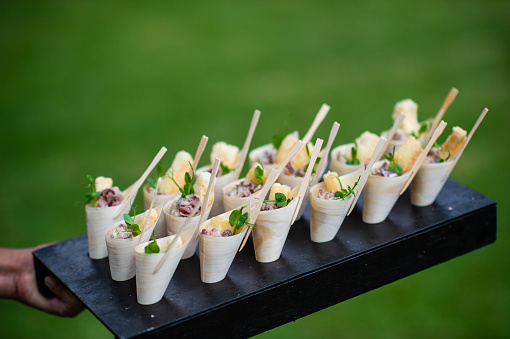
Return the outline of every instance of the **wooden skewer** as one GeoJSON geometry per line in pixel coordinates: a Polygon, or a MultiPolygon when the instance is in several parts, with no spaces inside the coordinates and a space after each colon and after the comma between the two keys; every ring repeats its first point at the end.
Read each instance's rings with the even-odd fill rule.
{"type": "Polygon", "coordinates": [[[434,143],[438,138],[446,127],[447,123],[442,120],[439,126],[435,130],[432,136],[426,146],[421,153],[413,165],[410,171],[411,173],[408,179],[399,194],[403,194],[408,187],[419,170],[423,162],[428,154],[434,143]]]}
{"type": "Polygon", "coordinates": [[[207,208],[210,195],[214,186],[214,182],[215,182],[220,162],[222,162],[216,156],[213,166],[211,174],[211,177],[207,188],[206,193],[204,198],[205,206],[204,210],[200,217],[199,221],[193,233],[193,237],[195,240],[198,236],[200,225],[205,221],[206,213],[207,208]]]}
{"type": "Polygon", "coordinates": [[[381,154],[383,154],[386,146],[387,140],[385,137],[380,137],[373,154],[367,166],[361,176],[358,183],[357,187],[354,189],[355,193],[355,197],[348,210],[347,217],[352,212],[356,204],[356,203],[360,196],[360,194],[364,187],[367,181],[372,169],[375,162],[379,159],[381,154]]]}
{"type": "Polygon", "coordinates": [[[208,141],[208,137],[204,135],[203,135],[200,142],[194,157],[193,166],[192,164],[193,171],[197,171],[196,170],[197,167],[204,150],[206,146],[208,141]]]}
{"type": "MultiPolygon", "coordinates": [[[[392,127],[389,132],[386,136],[386,140],[391,141],[398,128],[399,128],[406,116],[403,112],[401,112],[396,119],[392,127]]],[[[375,160],[378,161],[379,161],[384,154],[384,149],[383,152],[380,154],[378,159],[375,160]]]]}
{"type": "Polygon", "coordinates": [[[455,166],[460,158],[464,150],[471,139],[473,135],[481,123],[488,111],[488,110],[489,109],[485,108],[480,115],[475,124],[471,130],[468,136],[462,145],[449,168],[445,174],[442,180],[443,181],[445,181],[449,176],[455,166]]]}
{"type": "Polygon", "coordinates": [[[139,239],[138,244],[142,243],[141,242],[142,237],[145,231],[145,229],[152,211],[155,199],[156,196],[161,182],[162,182],[162,177],[158,178],[155,190],[152,196],[152,200],[150,206],[147,216],[141,231],[141,235],[139,239]]]}
{"type": "Polygon", "coordinates": [[[322,146],[324,140],[317,138],[310,160],[307,170],[300,185],[299,191],[297,197],[298,201],[297,202],[297,206],[294,215],[292,219],[291,225],[294,223],[299,213],[300,207],[302,203],[305,193],[309,186],[310,182],[309,182],[314,166],[316,160],[318,156],[322,146]]]}
{"type": "Polygon", "coordinates": [[[167,150],[165,147],[162,147],[158,153],[149,166],[139,179],[131,186],[133,187],[131,190],[121,203],[119,208],[117,212],[114,216],[115,219],[121,214],[124,208],[128,203],[132,204],[131,199],[136,193],[147,177],[163,156],[167,150]]]}
{"type": "Polygon", "coordinates": [[[340,126],[339,122],[334,122],[329,137],[326,148],[325,147],[324,153],[317,167],[316,174],[316,175],[312,184],[312,186],[316,184],[319,181],[323,174],[325,169],[330,149],[335,139],[340,126]]]}
{"type": "Polygon", "coordinates": [[[239,179],[240,174],[244,165],[244,163],[248,154],[249,149],[253,135],[258,123],[259,118],[261,113],[259,110],[255,110],[252,119],[247,137],[243,146],[243,148],[240,154],[240,158],[235,171],[235,176],[234,181],[239,179]]]}
{"type": "Polygon", "coordinates": [[[155,268],[152,274],[156,274],[159,270],[165,261],[172,249],[177,240],[180,236],[181,232],[185,229],[187,225],[192,219],[195,215],[202,204],[200,201],[195,207],[182,225],[177,233],[176,233],[174,238],[168,247],[166,252],[159,262],[155,268]]]}
{"type": "MultiPolygon", "coordinates": [[[[260,212],[261,207],[264,200],[271,187],[276,180],[280,174],[276,168],[272,168],[264,185],[259,196],[255,205],[251,207],[249,215],[249,223],[254,224],[260,212]]],[[[251,232],[251,228],[249,228],[246,233],[242,243],[239,249],[239,253],[243,249],[248,239],[251,232]]],[[[250,204],[253,199],[254,198],[250,199],[250,204]]]]}
{"type": "Polygon", "coordinates": [[[436,115],[433,121],[429,130],[427,131],[423,140],[428,140],[428,139],[430,135],[437,127],[444,115],[446,111],[453,102],[455,99],[459,91],[454,87],[452,87],[452,88],[445,99],[440,109],[436,115]]]}
{"type": "Polygon", "coordinates": [[[330,108],[327,104],[323,104],[320,109],[315,118],[311,126],[305,135],[302,140],[304,145],[306,145],[312,138],[316,130],[329,112],[330,108]]]}

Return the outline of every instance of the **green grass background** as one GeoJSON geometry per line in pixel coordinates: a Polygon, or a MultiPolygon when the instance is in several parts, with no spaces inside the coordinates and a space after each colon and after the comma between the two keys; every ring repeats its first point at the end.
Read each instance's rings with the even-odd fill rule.
{"type": "MultiPolygon", "coordinates": [[[[139,177],[161,146],[167,146],[166,167],[179,149],[194,151],[202,134],[208,135],[211,144],[221,140],[242,145],[254,108],[263,111],[252,146],[268,143],[272,134],[284,131],[283,121],[304,133],[322,103],[329,103],[331,111],[315,135],[326,138],[333,120],[342,123],[335,145],[349,142],[366,130],[377,132],[390,127],[394,102],[409,97],[418,102],[420,119],[434,116],[452,85],[461,91],[445,117],[449,129],[457,124],[469,130],[484,107],[491,109],[452,175],[454,179],[498,201],[498,238],[497,243],[260,335],[260,338],[357,337],[437,337],[441,338],[506,337],[510,332],[510,262],[508,253],[509,231],[507,168],[509,164],[508,136],[510,96],[510,1],[436,1],[423,2],[393,1],[340,2],[336,1],[207,1],[179,2],[5,1],[0,3],[0,214],[2,218],[1,247],[26,247],[65,239],[85,233],[83,198],[85,174],[112,176],[122,189],[139,177]]],[[[87,310],[72,320],[44,314],[10,300],[0,300],[0,321],[3,337],[99,338],[112,336],[87,310]]]]}

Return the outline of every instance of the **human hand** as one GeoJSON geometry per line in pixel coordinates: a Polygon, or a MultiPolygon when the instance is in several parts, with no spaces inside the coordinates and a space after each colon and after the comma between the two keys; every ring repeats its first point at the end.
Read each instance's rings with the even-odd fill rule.
{"type": "Polygon", "coordinates": [[[55,296],[48,298],[44,297],[38,290],[33,260],[32,252],[48,245],[42,245],[34,248],[20,249],[0,249],[0,296],[17,300],[27,305],[48,313],[64,317],[73,317],[84,309],[83,304],[61,283],[54,278],[50,276],[45,277],[44,282],[46,285],[55,296]]]}

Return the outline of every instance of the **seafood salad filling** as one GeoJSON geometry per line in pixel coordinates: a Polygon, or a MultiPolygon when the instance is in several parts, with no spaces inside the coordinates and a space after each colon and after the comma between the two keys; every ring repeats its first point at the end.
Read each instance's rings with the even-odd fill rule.
{"type": "Polygon", "coordinates": [[[236,184],[234,188],[228,193],[229,196],[234,197],[242,198],[243,197],[248,197],[262,189],[262,185],[260,184],[256,184],[249,180],[244,180],[238,184],[236,184]]]}
{"type": "Polygon", "coordinates": [[[267,211],[274,210],[286,207],[293,199],[291,196],[291,191],[290,187],[286,185],[282,185],[278,183],[274,183],[270,190],[269,199],[264,201],[261,206],[261,211],[267,211]]]}
{"type": "Polygon", "coordinates": [[[117,186],[113,186],[113,179],[100,176],[94,179],[89,175],[87,177],[89,181],[88,185],[89,191],[85,194],[88,200],[92,207],[107,207],[118,206],[123,200],[122,192],[120,190],[117,186]]]}
{"type": "Polygon", "coordinates": [[[414,136],[410,136],[399,149],[395,151],[395,147],[394,146],[393,151],[384,155],[386,160],[377,168],[372,171],[372,175],[387,177],[397,177],[411,170],[412,166],[418,158],[422,151],[421,144],[414,136]]]}
{"type": "Polygon", "coordinates": [[[447,138],[445,142],[440,146],[437,145],[437,143],[432,147],[424,161],[424,163],[441,163],[449,160],[457,154],[460,148],[466,139],[467,132],[461,128],[457,126],[452,128],[452,132],[447,138]]]}
{"type": "MultiPolygon", "coordinates": [[[[190,215],[193,210],[200,201],[200,197],[196,194],[191,194],[184,197],[180,197],[172,207],[171,214],[177,217],[186,217],[190,215]]],[[[196,214],[199,215],[201,211],[201,207],[200,206],[196,214]]]]}
{"type": "Polygon", "coordinates": [[[318,198],[328,200],[343,200],[351,195],[354,195],[354,189],[357,185],[360,179],[358,176],[358,180],[354,183],[352,187],[350,185],[342,183],[337,173],[330,171],[324,175],[324,179],[325,189],[323,188],[319,189],[318,193],[318,198]]]}
{"type": "Polygon", "coordinates": [[[365,131],[362,135],[355,140],[354,145],[347,153],[339,152],[337,156],[337,160],[341,163],[348,165],[354,165],[367,164],[370,160],[379,140],[379,136],[375,134],[368,131],[365,131]]]}
{"type": "Polygon", "coordinates": [[[243,212],[244,206],[240,208],[232,211],[230,215],[227,217],[224,215],[220,215],[209,220],[204,226],[201,230],[201,234],[214,237],[227,237],[232,236],[238,234],[244,225],[250,227],[254,226],[247,221],[249,216],[248,212],[243,212]]]}

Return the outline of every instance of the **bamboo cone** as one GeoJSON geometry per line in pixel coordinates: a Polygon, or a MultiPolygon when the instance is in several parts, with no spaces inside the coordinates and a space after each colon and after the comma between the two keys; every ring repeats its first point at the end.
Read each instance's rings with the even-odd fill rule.
{"type": "MultiPolygon", "coordinates": [[[[113,224],[105,231],[105,236],[108,249],[108,256],[111,275],[112,279],[116,281],[125,281],[130,279],[135,276],[135,247],[141,242],[147,242],[150,238],[155,226],[161,215],[162,206],[154,208],[158,214],[156,222],[146,226],[146,230],[141,234],[135,237],[127,239],[113,239],[106,236],[110,229],[119,225],[119,221],[113,224]]],[[[144,214],[147,217],[149,210],[135,217],[135,222],[138,223],[144,214]]],[[[143,225],[139,225],[141,229],[143,225]]]]}
{"type": "Polygon", "coordinates": [[[350,143],[339,146],[335,148],[331,152],[331,157],[330,170],[337,173],[340,176],[350,173],[354,172],[363,167],[363,164],[357,165],[349,165],[341,162],[338,158],[350,154],[351,148],[355,146],[355,143],[350,143]]]}
{"type": "Polygon", "coordinates": [[[297,199],[294,199],[288,206],[274,210],[260,212],[254,226],[253,233],[253,240],[255,251],[256,260],[263,263],[272,262],[278,260],[283,249],[291,224],[292,219],[297,207],[297,199]]]}
{"type": "MultiPolygon", "coordinates": [[[[191,257],[195,254],[196,248],[198,244],[198,240],[193,235],[201,216],[199,215],[194,215],[188,223],[185,228],[181,233],[180,236],[184,243],[187,244],[182,259],[187,259],[191,257]]],[[[168,234],[176,234],[184,224],[186,221],[187,217],[177,217],[170,214],[170,211],[173,204],[181,197],[180,193],[174,195],[174,198],[166,203],[163,208],[163,212],[165,217],[165,221],[168,234]]],[[[209,203],[206,212],[205,210],[206,215],[205,218],[207,219],[209,214],[210,214],[213,203],[209,203]]]]}
{"type": "Polygon", "coordinates": [[[417,174],[411,184],[411,204],[417,206],[421,207],[430,205],[434,202],[446,181],[443,177],[448,170],[452,162],[453,161],[448,161],[441,163],[423,163],[417,174]]]}
{"type": "MultiPolygon", "coordinates": [[[[156,238],[164,237],[169,235],[166,227],[165,218],[159,218],[158,222],[154,230],[156,238]]],[[[175,194],[157,194],[154,198],[154,206],[165,205],[169,200],[173,199],[175,194]]],[[[149,209],[153,199],[153,194],[149,193],[149,184],[143,186],[144,208],[145,210],[149,209]]]]}
{"type": "MultiPolygon", "coordinates": [[[[235,172],[233,171],[229,173],[216,178],[214,189],[214,202],[211,210],[209,216],[212,217],[216,216],[224,212],[223,205],[223,187],[230,183],[234,181],[235,172]]],[[[212,167],[208,166],[198,168],[197,173],[209,170],[212,167]]]]}
{"type": "MultiPolygon", "coordinates": [[[[315,185],[310,189],[310,204],[311,208],[310,213],[310,222],[311,240],[318,243],[327,242],[335,238],[355,197],[354,194],[343,200],[328,200],[319,198],[318,193],[320,189],[326,189],[326,183],[322,182],[315,185]]],[[[339,177],[344,187],[351,186],[352,188],[363,172],[362,167],[355,172],[339,177]]]]}
{"type": "MultiPolygon", "coordinates": [[[[248,228],[245,224],[241,231],[234,235],[226,237],[215,237],[199,233],[199,241],[201,280],[205,283],[217,283],[225,278],[248,228]]],[[[210,219],[200,226],[204,228],[208,226],[212,219],[210,219]]],[[[222,217],[228,217],[232,211],[228,211],[220,215],[222,217]]],[[[251,205],[249,204],[247,209],[243,209],[243,211],[251,211],[251,205]]]]}
{"type": "MultiPolygon", "coordinates": [[[[386,219],[394,205],[399,198],[401,189],[403,188],[412,173],[408,172],[398,177],[384,177],[373,175],[369,175],[367,182],[364,189],[363,198],[363,222],[370,224],[374,224],[382,222],[386,219]]],[[[377,168],[382,165],[383,160],[373,167],[377,168]]]]}
{"type": "MultiPolygon", "coordinates": [[[[128,213],[131,207],[131,203],[127,204],[109,207],[91,207],[89,203],[85,207],[89,254],[90,259],[102,259],[107,257],[108,255],[106,243],[104,239],[104,235],[107,228],[114,223],[123,220],[123,214],[128,213]]],[[[129,196],[133,186],[131,186],[121,193],[123,197],[129,196]]],[[[136,192],[135,195],[132,199],[136,199],[136,192]]]]}
{"type": "Polygon", "coordinates": [[[175,235],[157,239],[158,246],[162,249],[160,253],[144,253],[145,248],[149,242],[145,242],[135,247],[136,271],[136,280],[137,300],[139,304],[146,305],[153,304],[161,300],[185,250],[185,246],[182,245],[176,248],[175,247],[170,251],[169,255],[157,273],[153,274],[156,267],[168,250],[168,245],[175,235]]]}
{"type": "Polygon", "coordinates": [[[271,144],[266,144],[256,148],[249,152],[249,160],[250,168],[262,158],[266,152],[274,153],[276,155],[277,150],[275,150],[274,146],[271,144]]]}
{"type": "Polygon", "coordinates": [[[231,191],[235,186],[245,180],[250,180],[248,179],[244,178],[233,182],[223,187],[223,206],[226,211],[237,209],[239,207],[247,204],[249,200],[258,198],[260,194],[261,190],[255,193],[248,197],[233,197],[226,194],[231,191]]]}
{"type": "MultiPolygon", "coordinates": [[[[303,180],[303,177],[299,177],[288,175],[281,173],[279,177],[278,178],[278,182],[281,184],[286,185],[293,189],[298,186],[300,186],[303,180]]],[[[300,219],[306,207],[309,200],[309,189],[307,189],[304,194],[303,201],[304,202],[300,205],[300,209],[298,214],[297,219],[300,219]]]]}

